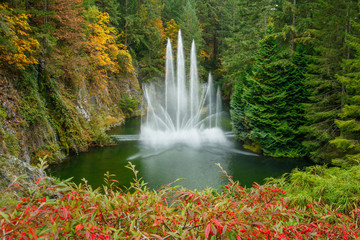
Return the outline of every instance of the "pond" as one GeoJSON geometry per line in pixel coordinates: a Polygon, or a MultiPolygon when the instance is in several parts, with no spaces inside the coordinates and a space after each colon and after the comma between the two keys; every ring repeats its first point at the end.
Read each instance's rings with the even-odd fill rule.
{"type": "Polygon", "coordinates": [[[90,151],[68,157],[65,162],[49,169],[50,174],[61,179],[66,179],[72,177],[75,183],[80,183],[84,177],[94,188],[101,186],[104,182],[104,173],[109,172],[116,175],[115,179],[123,186],[129,186],[134,176],[132,172],[125,167],[129,161],[134,164],[139,171],[139,175],[147,183],[149,188],[158,189],[163,185],[167,185],[180,177],[184,179],[176,184],[181,185],[188,188],[200,190],[209,187],[218,188],[227,184],[227,179],[223,178],[219,168],[215,163],[219,163],[234,179],[239,181],[241,185],[250,187],[255,182],[262,184],[264,179],[268,177],[278,177],[285,173],[290,171],[295,168],[302,168],[311,164],[307,159],[296,159],[276,158],[254,155],[250,155],[231,139],[232,144],[232,148],[218,148],[209,146],[198,149],[190,148],[188,146],[180,145],[159,153],[146,151],[139,140],[137,139],[140,129],[140,119],[127,119],[123,126],[115,128],[108,132],[111,135],[117,135],[121,140],[114,146],[92,148],[90,151]]]}

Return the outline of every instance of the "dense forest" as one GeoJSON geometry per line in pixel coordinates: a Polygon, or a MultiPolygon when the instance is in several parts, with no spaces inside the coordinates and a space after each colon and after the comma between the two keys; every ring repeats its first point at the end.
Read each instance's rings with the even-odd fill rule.
{"type": "Polygon", "coordinates": [[[271,156],[284,157],[310,156],[314,161],[344,165],[357,163],[359,150],[357,110],[358,98],[357,77],[358,41],[358,1],[234,0],[219,1],[205,0],[141,0],[137,1],[119,0],[43,0],[39,1],[20,0],[16,1],[4,1],[1,5],[1,72],[2,86],[1,127],[2,151],[33,158],[51,155],[54,160],[60,152],[79,151],[86,149],[89,144],[107,142],[104,131],[92,127],[101,125],[103,129],[121,121],[122,116],[135,116],[140,100],[140,90],[137,81],[146,82],[164,78],[165,43],[169,37],[176,46],[177,31],[182,28],[185,52],[189,53],[192,38],[197,44],[200,75],[204,79],[211,70],[217,85],[221,86],[224,100],[230,103],[234,131],[237,137],[248,148],[271,156]],[[102,109],[101,116],[90,113],[102,109]]]}
{"type": "MultiPolygon", "coordinates": [[[[233,63],[231,57],[226,63],[232,67],[225,68],[227,72],[237,77],[234,94],[231,102],[234,125],[239,139],[249,143],[251,148],[261,148],[265,154],[276,156],[287,156],[292,157],[308,155],[317,162],[345,165],[358,164],[359,154],[357,107],[358,94],[357,85],[358,34],[358,1],[278,1],[275,5],[271,5],[266,16],[271,18],[264,27],[258,44],[245,44],[254,47],[247,62],[241,62],[242,67],[233,67],[240,62],[233,63]]],[[[254,19],[260,16],[251,11],[256,11],[256,6],[251,6],[247,12],[254,19]]],[[[241,38],[246,36],[242,34],[236,43],[242,44],[241,38]]],[[[265,1],[257,1],[262,6],[266,6],[265,1]]],[[[254,27],[251,32],[258,32],[254,27]]],[[[260,17],[257,22],[262,22],[260,17]]]]}
{"type": "Polygon", "coordinates": [[[359,0],[79,0],[78,0],[0,0],[0,195],[0,234],[6,239],[68,238],[95,239],[343,239],[360,239],[359,218],[360,168],[360,37],[359,0]],[[234,136],[247,149],[269,156],[293,158],[308,157],[320,165],[313,166],[304,171],[296,170],[277,179],[268,179],[265,185],[254,184],[252,188],[244,188],[219,166],[222,173],[230,182],[220,191],[213,189],[194,191],[168,185],[156,191],[148,189],[131,163],[127,167],[133,171],[135,178],[129,189],[123,190],[117,184],[116,177],[107,172],[101,189],[94,189],[85,181],[80,185],[47,177],[44,171],[46,165],[60,162],[66,155],[87,150],[90,146],[111,144],[113,140],[106,134],[106,130],[123,122],[125,118],[139,116],[142,97],[141,84],[164,80],[165,50],[166,40],[170,39],[175,50],[177,34],[180,28],[183,35],[185,52],[189,57],[191,40],[195,39],[200,79],[205,82],[210,71],[216,85],[222,89],[222,97],[230,112],[234,136]]]}

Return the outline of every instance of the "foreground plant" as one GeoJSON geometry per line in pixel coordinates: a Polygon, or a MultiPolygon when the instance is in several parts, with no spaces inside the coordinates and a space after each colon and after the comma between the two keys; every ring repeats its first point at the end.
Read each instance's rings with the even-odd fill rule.
{"type": "MultiPolygon", "coordinates": [[[[156,191],[148,190],[145,183],[137,177],[137,172],[134,165],[129,164],[129,168],[134,172],[135,176],[134,182],[129,189],[120,190],[116,181],[110,173],[105,174],[105,184],[101,193],[99,189],[93,190],[87,183],[76,185],[66,182],[57,183],[50,187],[39,178],[36,182],[36,189],[30,192],[26,192],[26,196],[16,196],[16,201],[10,204],[2,202],[0,206],[0,231],[5,239],[36,239],[41,237],[47,239],[62,239],[66,238],[79,239],[255,239],[311,239],[315,238],[332,239],[354,239],[360,237],[358,222],[360,217],[360,209],[355,209],[347,215],[336,211],[329,206],[319,206],[315,204],[309,204],[305,207],[290,206],[284,197],[285,191],[276,187],[255,185],[251,188],[246,189],[240,186],[238,182],[234,182],[220,166],[224,176],[229,178],[229,182],[220,193],[212,188],[201,191],[192,191],[178,187],[172,187],[172,183],[156,191]]],[[[11,188],[23,188],[12,184],[11,188]]]]}
{"type": "Polygon", "coordinates": [[[316,165],[314,166],[308,167],[304,170],[295,169],[289,174],[285,174],[280,178],[275,179],[271,178],[267,179],[269,186],[277,186],[287,191],[286,197],[295,205],[302,206],[306,206],[309,204],[315,203],[318,205],[325,206],[329,205],[341,212],[348,213],[359,208],[360,204],[360,166],[353,166],[346,169],[344,168],[316,165]]]}

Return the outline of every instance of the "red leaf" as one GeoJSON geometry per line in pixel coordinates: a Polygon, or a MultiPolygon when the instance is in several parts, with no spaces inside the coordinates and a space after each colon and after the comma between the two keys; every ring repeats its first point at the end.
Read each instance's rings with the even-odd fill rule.
{"type": "Polygon", "coordinates": [[[216,225],[216,228],[218,232],[221,232],[223,228],[222,224],[216,219],[212,219],[211,221],[216,225]]]}
{"type": "Polygon", "coordinates": [[[76,225],[75,230],[78,231],[84,228],[85,227],[81,224],[77,224],[79,225],[76,225]]]}
{"type": "Polygon", "coordinates": [[[22,188],[19,184],[15,183],[13,183],[9,186],[15,186],[19,188],[22,188]]]}
{"type": "Polygon", "coordinates": [[[37,237],[36,232],[34,232],[32,228],[29,228],[29,230],[30,234],[35,238],[33,239],[38,239],[38,235],[37,237]]]}
{"type": "Polygon", "coordinates": [[[156,234],[152,234],[150,235],[156,238],[157,239],[162,240],[164,239],[160,236],[156,234]]]}
{"type": "Polygon", "coordinates": [[[64,207],[62,208],[63,216],[66,220],[68,216],[68,212],[66,208],[64,207]]]}
{"type": "Polygon", "coordinates": [[[211,232],[211,224],[209,223],[206,228],[205,233],[205,237],[208,238],[208,237],[211,232]]]}
{"type": "Polygon", "coordinates": [[[85,235],[86,233],[86,239],[90,239],[90,233],[87,229],[85,235]]]}

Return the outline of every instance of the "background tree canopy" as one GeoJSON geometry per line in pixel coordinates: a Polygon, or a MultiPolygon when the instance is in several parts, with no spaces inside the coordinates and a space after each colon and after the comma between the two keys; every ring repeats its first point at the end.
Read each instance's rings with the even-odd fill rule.
{"type": "MultiPolygon", "coordinates": [[[[359,89],[356,84],[358,80],[358,40],[359,36],[358,1],[354,0],[313,0],[226,0],[222,1],[208,0],[139,0],[135,1],[123,0],[25,0],[2,1],[0,7],[0,55],[2,73],[19,76],[26,81],[16,83],[20,90],[25,87],[30,76],[38,75],[43,83],[35,91],[50,88],[51,96],[40,94],[36,101],[39,106],[44,106],[49,100],[54,107],[62,105],[69,106],[55,94],[67,89],[74,94],[83,91],[86,84],[94,86],[91,91],[100,95],[96,102],[108,102],[109,82],[126,74],[135,74],[140,83],[164,78],[165,43],[169,37],[175,49],[177,32],[182,29],[185,51],[188,58],[192,38],[196,42],[201,80],[206,81],[208,73],[212,71],[216,85],[221,87],[224,101],[231,104],[233,128],[238,139],[268,155],[293,157],[307,155],[317,162],[344,164],[353,164],[358,162],[359,145],[357,112],[359,89]]],[[[77,124],[53,118],[49,123],[57,125],[58,130],[77,124]]],[[[64,138],[65,143],[74,136],[80,136],[88,132],[80,127],[74,127],[76,134],[64,138]]],[[[63,148],[80,145],[81,139],[63,145],[63,148]]],[[[127,99],[132,99],[126,91],[121,94],[127,99]]],[[[68,99],[74,103],[76,99],[68,99]]]]}

